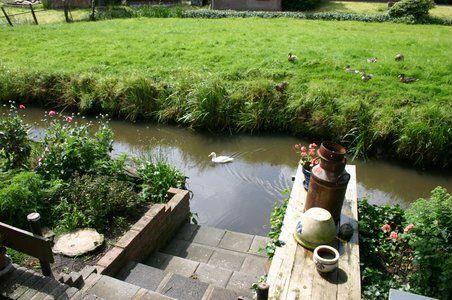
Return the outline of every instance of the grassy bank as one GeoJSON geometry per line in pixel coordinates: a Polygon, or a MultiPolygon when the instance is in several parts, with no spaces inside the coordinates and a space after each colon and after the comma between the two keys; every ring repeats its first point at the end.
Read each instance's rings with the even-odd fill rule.
{"type": "Polygon", "coordinates": [[[172,122],[205,129],[253,132],[262,131],[282,131],[318,138],[330,138],[348,144],[361,153],[384,153],[399,159],[443,166],[450,164],[452,155],[452,109],[450,99],[452,92],[451,58],[452,52],[451,27],[429,25],[375,24],[355,22],[336,22],[277,19],[131,19],[84,23],[18,27],[0,31],[1,44],[0,101],[13,99],[47,105],[71,106],[84,112],[106,112],[128,119],[148,119],[161,122],[172,122]],[[343,71],[346,64],[374,75],[370,81],[364,83],[359,76],[343,71]],[[417,83],[401,84],[397,77],[401,72],[420,79],[417,83]],[[287,52],[294,52],[300,60],[294,64],[287,62],[287,52]],[[281,82],[289,82],[286,90],[281,94],[274,87],[281,82]],[[397,52],[405,55],[405,62],[394,62],[397,52]],[[368,57],[379,57],[378,63],[367,63],[368,57]]]}

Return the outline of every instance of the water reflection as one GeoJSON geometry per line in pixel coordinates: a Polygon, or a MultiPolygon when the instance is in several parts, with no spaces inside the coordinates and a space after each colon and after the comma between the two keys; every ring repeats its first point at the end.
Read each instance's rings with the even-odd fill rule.
{"type": "MultiPolygon", "coordinates": [[[[248,135],[222,136],[196,132],[171,126],[157,126],[146,124],[132,124],[114,120],[111,125],[115,133],[114,154],[125,152],[137,154],[149,149],[163,152],[170,163],[181,169],[189,178],[189,187],[194,193],[194,198],[191,203],[192,211],[198,213],[200,223],[242,232],[257,234],[266,234],[268,230],[268,221],[275,200],[280,201],[282,191],[291,187],[291,177],[296,171],[296,157],[292,149],[293,145],[301,140],[289,136],[277,135],[250,136],[248,135]],[[225,165],[213,165],[206,156],[213,151],[219,154],[231,155],[236,159],[233,163],[225,165]]],[[[397,203],[405,207],[416,198],[428,196],[431,189],[438,185],[445,186],[450,192],[452,188],[451,174],[434,174],[421,172],[382,161],[370,161],[364,162],[358,160],[354,162],[357,166],[358,192],[359,197],[368,196],[373,203],[397,203]]],[[[37,109],[27,109],[25,117],[30,124],[36,122],[34,134],[40,135],[44,126],[40,121],[44,111],[37,109]]]]}

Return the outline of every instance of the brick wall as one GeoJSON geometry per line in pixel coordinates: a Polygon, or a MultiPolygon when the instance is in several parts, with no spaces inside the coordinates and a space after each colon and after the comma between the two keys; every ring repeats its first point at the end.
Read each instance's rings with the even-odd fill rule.
{"type": "Polygon", "coordinates": [[[115,244],[97,263],[96,267],[98,273],[113,276],[126,264],[131,261],[140,262],[156,250],[164,246],[173,236],[181,225],[189,219],[190,210],[189,205],[189,191],[171,188],[168,193],[173,196],[167,204],[155,204],[144,214],[142,218],[133,225],[131,229],[122,236],[115,244]]]}

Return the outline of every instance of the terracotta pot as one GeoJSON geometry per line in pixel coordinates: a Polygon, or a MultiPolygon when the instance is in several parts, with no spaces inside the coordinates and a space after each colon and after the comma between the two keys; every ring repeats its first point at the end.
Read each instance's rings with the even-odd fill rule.
{"type": "Polygon", "coordinates": [[[336,233],[336,228],[333,220],[331,214],[327,210],[320,208],[315,207],[310,209],[303,214],[297,223],[296,230],[294,237],[299,244],[311,250],[315,248],[320,245],[326,244],[330,244],[334,240],[336,233]]]}
{"type": "Polygon", "coordinates": [[[334,248],[326,245],[322,245],[315,248],[313,255],[313,259],[315,263],[317,271],[320,273],[328,273],[332,272],[336,269],[338,265],[339,255],[338,251],[334,248]]]}
{"type": "Polygon", "coordinates": [[[341,145],[331,142],[323,142],[318,151],[318,155],[320,159],[320,163],[312,168],[310,182],[304,209],[307,210],[313,207],[320,207],[329,211],[333,217],[336,224],[339,221],[343,202],[348,183],[350,179],[350,175],[345,171],[346,161],[345,155],[347,150],[341,145]]]}

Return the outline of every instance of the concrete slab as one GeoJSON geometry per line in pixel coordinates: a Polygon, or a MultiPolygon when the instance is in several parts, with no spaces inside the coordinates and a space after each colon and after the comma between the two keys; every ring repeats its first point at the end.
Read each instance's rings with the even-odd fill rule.
{"type": "Polygon", "coordinates": [[[168,297],[152,291],[149,291],[145,289],[141,289],[137,292],[138,293],[134,295],[133,300],[171,300],[173,299],[168,297]]]}
{"type": "Polygon", "coordinates": [[[199,225],[191,224],[187,223],[182,227],[180,229],[177,234],[176,233],[175,239],[179,239],[187,241],[191,241],[195,232],[199,229],[200,226],[199,225]]]}
{"type": "Polygon", "coordinates": [[[220,249],[216,249],[218,250],[215,250],[208,262],[208,264],[234,271],[238,271],[240,270],[242,265],[245,258],[245,255],[240,253],[227,250],[220,249]]]}
{"type": "Polygon", "coordinates": [[[247,255],[245,259],[242,266],[240,271],[243,273],[246,273],[251,275],[258,276],[266,275],[267,271],[267,269],[268,259],[264,257],[260,257],[251,255],[247,255]]]}
{"type": "Polygon", "coordinates": [[[229,270],[214,266],[203,263],[201,263],[197,269],[195,273],[197,277],[197,279],[201,281],[206,283],[213,284],[220,287],[225,287],[227,284],[233,272],[229,270]]]}
{"type": "Polygon", "coordinates": [[[224,235],[226,231],[221,229],[210,227],[205,226],[201,226],[196,232],[193,237],[193,242],[204,245],[216,247],[220,242],[224,235]]]}
{"type": "Polygon", "coordinates": [[[249,252],[258,255],[267,257],[266,256],[265,248],[267,244],[270,240],[270,238],[261,236],[254,236],[253,241],[250,247],[249,252]]]}
{"type": "Polygon", "coordinates": [[[174,239],[161,251],[161,252],[173,255],[178,256],[189,247],[190,243],[190,242],[182,240],[174,239]]]}
{"type": "Polygon", "coordinates": [[[242,233],[234,232],[227,231],[224,236],[220,242],[219,247],[225,249],[243,252],[248,252],[252,243],[254,236],[252,235],[242,233]]]}
{"type": "Polygon", "coordinates": [[[70,287],[64,284],[59,283],[44,299],[45,300],[52,300],[56,299],[64,293],[64,292],[70,287]]]}
{"type": "Polygon", "coordinates": [[[107,276],[102,276],[92,288],[88,290],[88,293],[93,294],[101,298],[112,300],[130,299],[136,294],[139,289],[139,287],[123,281],[107,276]]]}
{"type": "Polygon", "coordinates": [[[150,264],[149,265],[162,270],[166,272],[171,272],[182,276],[189,277],[193,275],[199,264],[199,262],[183,258],[162,253],[156,253],[146,262],[150,264]]]}
{"type": "Polygon", "coordinates": [[[180,256],[194,261],[202,262],[207,263],[210,258],[212,255],[214,250],[212,248],[198,244],[192,243],[184,250],[180,253],[180,256]]]}
{"type": "Polygon", "coordinates": [[[254,291],[250,287],[254,284],[252,283],[257,283],[259,278],[256,276],[254,276],[247,274],[239,272],[234,272],[229,281],[226,287],[226,288],[234,291],[238,293],[240,295],[238,296],[243,296],[252,298],[254,293],[254,291]]]}
{"type": "Polygon", "coordinates": [[[206,290],[207,290],[208,284],[189,278],[184,277],[176,274],[173,274],[167,283],[162,288],[159,292],[164,295],[170,297],[177,299],[184,300],[198,300],[202,298],[206,290]]]}
{"type": "Polygon", "coordinates": [[[164,277],[164,271],[142,264],[138,263],[128,271],[123,273],[121,279],[128,283],[150,290],[156,290],[158,286],[164,277]]]}
{"type": "Polygon", "coordinates": [[[204,300],[237,300],[239,296],[240,295],[235,292],[221,287],[214,286],[210,286],[209,289],[211,289],[208,294],[209,295],[206,295],[204,300]]]}

